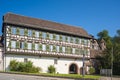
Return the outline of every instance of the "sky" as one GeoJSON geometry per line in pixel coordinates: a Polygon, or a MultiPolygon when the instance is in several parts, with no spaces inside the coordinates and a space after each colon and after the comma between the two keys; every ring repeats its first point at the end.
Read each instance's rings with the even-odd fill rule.
{"type": "Polygon", "coordinates": [[[3,15],[4,15],[9,12],[26,16],[36,18],[53,21],[56,22],[69,25],[81,27],[84,29],[90,34],[96,37],[97,39],[97,33],[98,33],[104,30],[108,30],[110,36],[113,37],[115,34],[116,36],[116,30],[120,29],[120,0],[0,0],[0,35],[2,35],[2,30],[1,32],[2,26],[2,19],[3,15]]]}

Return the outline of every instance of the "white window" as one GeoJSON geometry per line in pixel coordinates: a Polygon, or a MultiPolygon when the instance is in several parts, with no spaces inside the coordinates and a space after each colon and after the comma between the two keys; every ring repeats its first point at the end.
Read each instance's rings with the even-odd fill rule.
{"type": "Polygon", "coordinates": [[[73,38],[73,43],[76,43],[76,38],[73,38]]]}
{"type": "Polygon", "coordinates": [[[70,37],[69,38],[68,36],[67,41],[70,42],[70,37]]]}
{"type": "Polygon", "coordinates": [[[16,34],[16,28],[14,27],[12,27],[12,34],[16,34]]]}
{"type": "Polygon", "coordinates": [[[56,46],[57,52],[59,52],[59,46],[56,46]]]}
{"type": "Polygon", "coordinates": [[[20,35],[24,35],[24,29],[20,29],[20,35]]]}
{"type": "Polygon", "coordinates": [[[72,48],[72,53],[75,54],[75,48],[72,48]]]}
{"type": "Polygon", "coordinates": [[[62,36],[62,40],[65,41],[65,36],[62,36]]]}
{"type": "Polygon", "coordinates": [[[65,47],[62,47],[62,50],[64,54],[65,52],[65,47]]]}
{"type": "Polygon", "coordinates": [[[11,48],[16,48],[16,41],[11,41],[11,48]]]}
{"type": "Polygon", "coordinates": [[[35,37],[39,38],[37,37],[39,37],[39,32],[37,30],[35,33],[35,37]]]}
{"type": "Polygon", "coordinates": [[[35,44],[35,50],[39,50],[39,45],[37,44],[35,44]]]}
{"type": "Polygon", "coordinates": [[[30,49],[31,51],[32,47],[32,43],[28,43],[28,49],[30,49]]]}
{"type": "Polygon", "coordinates": [[[46,34],[47,33],[43,32],[42,37],[43,38],[45,39],[46,38],[46,34]]]}
{"type": "Polygon", "coordinates": [[[28,36],[32,36],[32,31],[30,30],[28,30],[28,36]]]}
{"type": "Polygon", "coordinates": [[[56,40],[59,40],[59,35],[56,35],[56,40]]]}
{"type": "Polygon", "coordinates": [[[45,51],[46,51],[46,45],[44,43],[42,46],[42,50],[45,51]]]}
{"type": "Polygon", "coordinates": [[[50,46],[50,50],[52,53],[53,50],[53,46],[51,44],[50,46]]]}
{"type": "Polygon", "coordinates": [[[51,39],[53,39],[53,34],[50,34],[49,39],[53,40],[51,39]]]}

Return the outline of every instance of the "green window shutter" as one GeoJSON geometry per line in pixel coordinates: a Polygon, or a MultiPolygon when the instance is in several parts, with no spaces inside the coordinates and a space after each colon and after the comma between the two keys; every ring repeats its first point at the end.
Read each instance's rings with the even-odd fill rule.
{"type": "Polygon", "coordinates": [[[82,39],[81,42],[81,44],[85,45],[84,44],[84,39],[82,39]]]}
{"type": "Polygon", "coordinates": [[[28,30],[26,28],[24,31],[24,35],[27,36],[28,36],[28,30]]]}
{"type": "Polygon", "coordinates": [[[42,38],[42,32],[39,32],[39,38],[42,38]]]}
{"type": "Polygon", "coordinates": [[[56,47],[57,46],[53,45],[53,52],[56,52],[56,47]]]}
{"type": "Polygon", "coordinates": [[[68,41],[68,37],[66,35],[65,39],[66,43],[68,41]]]}
{"type": "Polygon", "coordinates": [[[53,40],[56,40],[56,36],[57,35],[53,34],[53,40]]]}
{"type": "Polygon", "coordinates": [[[61,45],[59,50],[61,50],[58,52],[62,53],[62,47],[61,45]]]}
{"type": "Polygon", "coordinates": [[[10,40],[8,47],[11,48],[11,42],[10,40]]]}
{"type": "Polygon", "coordinates": [[[62,35],[60,35],[60,41],[62,41],[62,35]]]}
{"type": "Polygon", "coordinates": [[[68,47],[67,51],[68,49],[68,54],[71,54],[72,53],[72,49],[73,48],[69,47],[68,47]]]}
{"type": "Polygon", "coordinates": [[[36,44],[32,43],[32,50],[35,50],[35,45],[36,44]]]}
{"type": "Polygon", "coordinates": [[[48,51],[50,51],[50,46],[48,45],[46,45],[46,51],[50,52],[48,51]]]}
{"type": "Polygon", "coordinates": [[[35,37],[35,30],[32,30],[32,37],[35,37]]]}
{"type": "Polygon", "coordinates": [[[17,49],[20,48],[20,42],[18,40],[16,43],[16,47],[17,49]]]}
{"type": "Polygon", "coordinates": [[[72,44],[73,42],[73,38],[72,36],[70,41],[71,41],[72,44]]]}
{"type": "Polygon", "coordinates": [[[20,31],[18,27],[17,26],[16,34],[19,35],[20,31]]]}
{"type": "Polygon", "coordinates": [[[39,44],[39,50],[42,51],[42,44],[39,44]]]}
{"type": "Polygon", "coordinates": [[[76,44],[79,44],[79,40],[80,39],[76,38],[76,44]]]}
{"type": "Polygon", "coordinates": [[[26,41],[24,44],[24,49],[27,49],[28,47],[28,45],[26,41]]]}
{"type": "Polygon", "coordinates": [[[76,48],[75,50],[76,54],[80,54],[80,49],[76,48]]]}
{"type": "Polygon", "coordinates": [[[9,27],[7,32],[10,33],[11,33],[12,29],[11,31],[11,27],[9,27]]]}
{"type": "Polygon", "coordinates": [[[47,31],[46,35],[46,39],[49,39],[49,33],[47,31]]]}

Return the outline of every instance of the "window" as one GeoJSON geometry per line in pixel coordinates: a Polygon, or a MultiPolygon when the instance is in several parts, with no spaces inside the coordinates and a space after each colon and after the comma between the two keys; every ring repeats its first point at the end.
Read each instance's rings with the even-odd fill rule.
{"type": "Polygon", "coordinates": [[[14,27],[12,27],[12,34],[16,34],[16,28],[14,27]]]}
{"type": "Polygon", "coordinates": [[[76,43],[76,38],[73,38],[73,43],[76,43]]]}
{"type": "Polygon", "coordinates": [[[72,53],[75,54],[75,48],[72,48],[72,53]]]}
{"type": "Polygon", "coordinates": [[[23,49],[24,49],[24,42],[20,42],[20,48],[23,49]]]}
{"type": "Polygon", "coordinates": [[[53,34],[50,34],[49,39],[53,40],[51,39],[53,39],[53,34]]]}
{"type": "Polygon", "coordinates": [[[28,43],[28,49],[31,50],[32,48],[32,43],[28,43]]]}
{"type": "Polygon", "coordinates": [[[50,46],[50,50],[52,53],[53,50],[53,46],[51,44],[50,46]]]}
{"type": "Polygon", "coordinates": [[[35,33],[35,37],[39,38],[37,37],[39,37],[39,32],[37,30],[35,33]]]}
{"type": "Polygon", "coordinates": [[[62,47],[62,50],[64,54],[65,52],[65,47],[62,47]]]}
{"type": "Polygon", "coordinates": [[[59,52],[59,46],[56,46],[57,52],[59,52]]]}
{"type": "Polygon", "coordinates": [[[47,33],[43,32],[42,37],[43,38],[45,39],[46,38],[46,34],[47,33]]]}
{"type": "Polygon", "coordinates": [[[59,35],[56,35],[56,40],[59,40],[59,35]]]}
{"type": "Polygon", "coordinates": [[[28,36],[32,36],[32,31],[30,30],[28,30],[28,36]]]}
{"type": "Polygon", "coordinates": [[[65,36],[62,36],[62,40],[65,41],[65,36]]]}
{"type": "Polygon", "coordinates": [[[70,37],[67,38],[68,42],[70,42],[70,37]]]}
{"type": "Polygon", "coordinates": [[[44,43],[42,46],[42,50],[45,51],[46,51],[46,45],[44,43]]]}
{"type": "Polygon", "coordinates": [[[39,45],[37,44],[35,44],[35,50],[39,50],[39,45]]]}
{"type": "Polygon", "coordinates": [[[11,41],[11,48],[16,48],[16,41],[11,41]]]}
{"type": "Polygon", "coordinates": [[[20,35],[24,35],[24,29],[20,29],[20,35]]]}

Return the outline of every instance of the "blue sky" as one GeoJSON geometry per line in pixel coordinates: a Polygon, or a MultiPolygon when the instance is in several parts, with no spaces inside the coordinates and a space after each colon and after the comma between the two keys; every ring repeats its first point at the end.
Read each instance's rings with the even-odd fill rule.
{"type": "Polygon", "coordinates": [[[0,34],[2,34],[1,30],[2,26],[2,16],[8,12],[12,12],[13,13],[22,15],[36,18],[40,18],[41,19],[53,21],[61,23],[75,26],[79,26],[85,29],[88,33],[94,35],[96,38],[97,33],[105,29],[109,31],[110,36],[114,36],[116,34],[116,30],[120,29],[120,0],[0,0],[0,34]]]}

